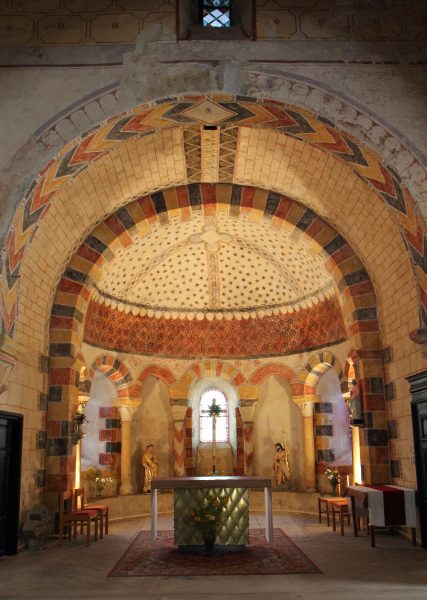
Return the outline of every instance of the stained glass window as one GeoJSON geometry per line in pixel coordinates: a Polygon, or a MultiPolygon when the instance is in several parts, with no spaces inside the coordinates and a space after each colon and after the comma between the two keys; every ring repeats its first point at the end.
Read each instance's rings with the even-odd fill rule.
{"type": "Polygon", "coordinates": [[[206,413],[212,404],[214,399],[216,403],[223,411],[216,419],[216,442],[228,442],[228,403],[226,397],[220,390],[215,389],[211,389],[202,394],[200,402],[200,442],[213,442],[212,433],[213,433],[212,426],[213,417],[209,417],[206,413]]]}
{"type": "Polygon", "coordinates": [[[231,26],[231,0],[202,0],[202,23],[204,27],[227,28],[231,26]]]}

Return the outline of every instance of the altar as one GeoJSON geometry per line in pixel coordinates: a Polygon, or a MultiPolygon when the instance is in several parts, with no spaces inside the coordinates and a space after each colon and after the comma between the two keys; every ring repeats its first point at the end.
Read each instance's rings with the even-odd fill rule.
{"type": "Polygon", "coordinates": [[[154,479],[151,486],[151,534],[153,542],[157,537],[157,514],[158,490],[165,490],[172,489],[174,493],[174,531],[175,543],[180,546],[200,544],[199,534],[189,525],[188,515],[191,510],[201,506],[205,498],[210,494],[216,497],[228,497],[229,501],[221,517],[220,526],[218,533],[218,543],[225,545],[246,545],[249,541],[249,489],[264,489],[265,514],[266,520],[265,532],[267,541],[271,544],[273,527],[272,510],[271,479],[252,476],[205,476],[203,477],[162,477],[154,479]]]}

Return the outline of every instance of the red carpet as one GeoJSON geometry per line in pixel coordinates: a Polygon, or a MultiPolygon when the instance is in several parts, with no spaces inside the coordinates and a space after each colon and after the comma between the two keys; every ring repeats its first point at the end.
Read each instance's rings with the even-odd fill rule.
{"type": "Polygon", "coordinates": [[[193,554],[181,554],[173,543],[173,531],[160,531],[158,539],[152,544],[150,531],[141,531],[125,553],[112,570],[108,576],[117,577],[169,576],[253,575],[322,573],[317,566],[297,547],[281,529],[274,529],[273,546],[269,546],[265,539],[265,532],[261,529],[250,530],[250,543],[243,551],[221,554],[211,557],[193,554]]]}

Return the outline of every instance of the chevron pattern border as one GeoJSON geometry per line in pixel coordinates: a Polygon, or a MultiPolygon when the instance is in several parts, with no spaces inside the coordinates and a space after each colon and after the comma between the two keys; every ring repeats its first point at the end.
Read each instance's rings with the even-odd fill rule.
{"type": "MultiPolygon", "coordinates": [[[[424,222],[408,189],[403,186],[397,174],[383,163],[380,156],[364,146],[353,136],[335,127],[333,123],[296,106],[269,99],[259,100],[246,97],[220,95],[211,97],[227,116],[221,123],[221,138],[220,163],[224,165],[226,180],[230,181],[233,165],[234,132],[238,126],[272,128],[321,148],[347,163],[383,200],[392,211],[401,229],[413,266],[419,289],[421,322],[427,325],[427,248],[424,222]]],[[[193,132],[186,134],[186,143],[191,151],[189,178],[194,182],[199,168],[198,142],[194,135],[194,126],[198,119],[191,119],[190,107],[201,103],[206,97],[183,96],[141,105],[129,113],[118,115],[88,132],[84,138],[73,141],[66,145],[58,155],[46,165],[26,194],[15,213],[3,246],[2,273],[2,329],[9,335],[13,336],[17,313],[19,271],[25,250],[59,189],[70,179],[88,167],[91,162],[109,152],[118,144],[133,137],[147,135],[160,128],[174,127],[178,124],[188,126],[193,132]]]]}
{"type": "Polygon", "coordinates": [[[103,354],[96,359],[93,363],[89,374],[92,379],[96,370],[106,375],[116,389],[128,386],[132,381],[132,376],[128,370],[118,358],[107,354],[103,354]]]}

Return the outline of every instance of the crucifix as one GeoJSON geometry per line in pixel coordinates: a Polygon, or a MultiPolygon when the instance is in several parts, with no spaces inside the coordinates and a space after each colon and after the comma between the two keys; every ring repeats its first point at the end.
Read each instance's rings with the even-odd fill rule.
{"type": "Polygon", "coordinates": [[[207,409],[202,411],[203,413],[212,418],[212,470],[211,475],[215,476],[217,474],[216,467],[216,421],[219,416],[225,411],[216,403],[216,399],[214,398],[211,405],[207,409]]]}

